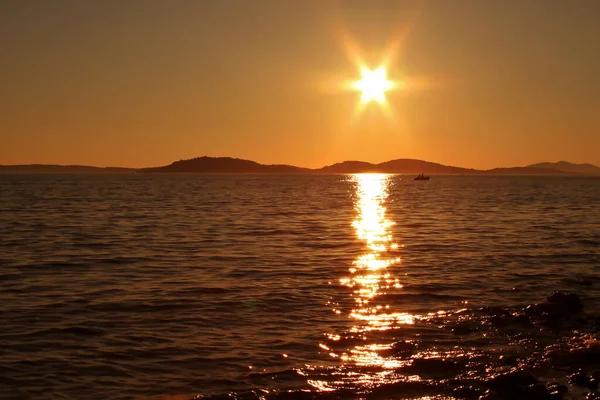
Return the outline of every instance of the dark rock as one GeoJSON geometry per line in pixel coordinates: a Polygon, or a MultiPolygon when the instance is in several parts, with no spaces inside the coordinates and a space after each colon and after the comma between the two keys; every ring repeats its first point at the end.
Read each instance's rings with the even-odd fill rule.
{"type": "Polygon", "coordinates": [[[441,389],[430,385],[429,385],[424,382],[395,382],[397,383],[386,384],[373,388],[370,394],[376,398],[396,398],[400,392],[405,397],[422,397],[428,395],[432,395],[441,389]]]}
{"type": "Polygon", "coordinates": [[[461,379],[457,378],[452,378],[447,381],[447,384],[450,386],[461,386],[462,384],[462,383],[461,379]]]}
{"type": "Polygon", "coordinates": [[[509,355],[501,355],[499,358],[500,362],[505,365],[510,366],[516,366],[518,362],[518,358],[517,355],[507,354],[509,355]]]}
{"type": "Polygon", "coordinates": [[[455,388],[452,392],[452,396],[458,399],[472,399],[479,398],[480,394],[481,394],[480,390],[471,386],[467,387],[468,386],[462,386],[455,388]]]}
{"type": "Polygon", "coordinates": [[[538,380],[531,373],[521,370],[517,370],[511,372],[496,376],[488,380],[486,384],[489,388],[507,398],[514,399],[525,398],[529,386],[537,384],[538,380]]]}
{"type": "Polygon", "coordinates": [[[598,389],[598,380],[594,379],[596,378],[592,378],[589,380],[588,387],[591,391],[597,391],[598,389]]]}
{"type": "Polygon", "coordinates": [[[546,327],[550,328],[554,328],[561,327],[565,322],[565,316],[563,313],[559,312],[554,312],[550,313],[544,313],[542,316],[541,324],[546,327]]]}
{"type": "Polygon", "coordinates": [[[600,370],[594,370],[593,372],[592,370],[591,376],[594,380],[599,381],[600,381],[600,370]]]}
{"type": "Polygon", "coordinates": [[[548,303],[544,302],[545,303],[539,303],[527,306],[524,311],[526,315],[533,316],[540,316],[553,310],[553,306],[548,303]]]}
{"type": "MultiPolygon", "coordinates": [[[[577,349],[571,353],[576,354],[580,361],[590,365],[596,365],[600,364],[600,345],[597,344],[599,343],[595,343],[590,345],[589,343],[587,347],[577,349]]],[[[597,378],[596,381],[600,381],[597,378]]]]}
{"type": "Polygon", "coordinates": [[[356,391],[351,389],[337,389],[339,390],[328,392],[320,392],[317,398],[319,400],[354,400],[356,397],[356,391]]]}
{"type": "Polygon", "coordinates": [[[524,390],[524,397],[530,400],[549,400],[550,394],[546,386],[541,383],[537,383],[527,386],[524,390]]]}
{"type": "Polygon", "coordinates": [[[560,308],[562,312],[575,313],[580,312],[583,308],[580,298],[574,293],[569,292],[555,291],[549,295],[547,299],[547,303],[551,304],[560,308]]]}
{"type": "Polygon", "coordinates": [[[463,324],[459,325],[458,325],[451,327],[452,332],[457,335],[467,335],[477,331],[477,327],[463,324]]]}
{"type": "Polygon", "coordinates": [[[511,318],[505,316],[493,315],[489,320],[492,326],[499,328],[503,328],[508,326],[512,323],[511,318]]]}
{"type": "Polygon", "coordinates": [[[260,398],[256,392],[252,391],[246,391],[240,392],[235,393],[235,398],[229,394],[212,395],[207,397],[203,396],[204,395],[199,395],[193,398],[193,400],[232,400],[233,398],[237,400],[258,400],[260,398]]]}
{"type": "Polygon", "coordinates": [[[522,370],[516,370],[504,374],[498,375],[488,380],[488,383],[491,388],[495,390],[494,386],[503,386],[507,385],[509,386],[522,385],[526,386],[538,383],[538,379],[530,373],[526,371],[522,370]]]}
{"type": "Polygon", "coordinates": [[[499,394],[493,391],[489,390],[487,390],[484,394],[480,396],[478,400],[503,400],[503,397],[499,394]]]}
{"type": "Polygon", "coordinates": [[[576,372],[569,375],[568,375],[567,379],[569,383],[576,386],[587,387],[589,384],[589,377],[582,371],[580,370],[576,372]]]}
{"type": "Polygon", "coordinates": [[[528,316],[526,315],[521,314],[517,316],[516,315],[515,320],[516,322],[522,325],[527,326],[531,324],[531,322],[528,316]]]}
{"type": "Polygon", "coordinates": [[[552,382],[554,383],[549,383],[547,387],[550,394],[559,399],[563,397],[567,394],[569,390],[567,386],[562,385],[558,383],[552,382]]]}
{"type": "Polygon", "coordinates": [[[479,311],[490,316],[497,316],[499,317],[504,316],[506,317],[511,316],[510,312],[500,307],[483,307],[479,309],[479,311]]]}
{"type": "Polygon", "coordinates": [[[567,369],[567,374],[569,375],[574,373],[580,371],[580,368],[575,367],[571,366],[568,366],[567,369]]]}
{"type": "MultiPolygon", "coordinates": [[[[278,400],[312,400],[315,398],[315,394],[311,392],[305,391],[282,391],[273,396],[278,400]]],[[[270,396],[265,397],[269,398],[270,396]]]]}
{"type": "Polygon", "coordinates": [[[452,378],[459,374],[464,369],[466,362],[461,364],[457,362],[450,360],[435,358],[431,358],[429,359],[414,359],[412,365],[404,368],[407,372],[422,376],[442,378],[452,378]]]}

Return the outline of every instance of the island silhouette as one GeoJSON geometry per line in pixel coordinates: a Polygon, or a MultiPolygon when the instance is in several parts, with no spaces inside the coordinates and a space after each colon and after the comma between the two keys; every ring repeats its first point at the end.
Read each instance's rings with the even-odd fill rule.
{"type": "Polygon", "coordinates": [[[481,170],[445,165],[433,162],[414,159],[396,159],[377,164],[360,161],[346,161],[316,169],[304,168],[291,165],[279,164],[268,165],[249,160],[227,157],[210,157],[204,156],[191,159],[176,161],[168,165],[148,168],[99,167],[76,165],[44,165],[40,164],[24,165],[0,165],[0,173],[29,173],[33,174],[50,173],[194,173],[219,173],[294,174],[314,174],[318,173],[333,174],[366,173],[424,174],[443,175],[585,175],[600,176],[600,167],[590,164],[576,164],[565,161],[553,162],[545,162],[519,167],[501,167],[485,170],[481,170]]]}

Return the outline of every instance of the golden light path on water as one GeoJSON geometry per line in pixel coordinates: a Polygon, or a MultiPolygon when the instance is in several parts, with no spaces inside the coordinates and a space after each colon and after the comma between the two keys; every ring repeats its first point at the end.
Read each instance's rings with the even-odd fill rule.
{"type": "MultiPolygon", "coordinates": [[[[416,317],[408,313],[394,310],[385,300],[385,293],[402,290],[402,285],[397,277],[390,271],[390,267],[400,263],[399,244],[394,242],[391,231],[394,222],[386,217],[386,206],[390,191],[391,175],[383,174],[358,174],[351,177],[356,187],[356,198],[355,203],[356,217],[352,224],[358,238],[365,243],[365,252],[357,257],[349,269],[349,275],[341,278],[340,283],[352,290],[353,306],[349,313],[349,318],[354,321],[348,335],[364,343],[336,353],[332,351],[330,355],[337,358],[344,364],[350,367],[358,367],[351,377],[354,382],[368,386],[380,383],[397,369],[405,365],[408,361],[384,355],[392,348],[393,341],[384,339],[389,330],[408,324],[413,324],[416,317]],[[361,369],[368,372],[361,373],[361,369]]],[[[333,385],[320,381],[311,381],[312,386],[320,390],[331,390],[333,385]]],[[[340,339],[340,335],[330,334],[329,339],[335,342],[340,339]]],[[[324,344],[320,345],[325,350],[332,350],[324,344]]],[[[334,308],[335,312],[340,313],[340,309],[334,308]]]]}
{"type": "MultiPolygon", "coordinates": [[[[351,331],[355,333],[364,333],[376,330],[387,330],[398,323],[413,324],[412,315],[405,313],[393,312],[388,305],[378,301],[377,297],[386,293],[392,287],[398,289],[402,287],[398,279],[392,276],[387,267],[400,262],[400,257],[396,256],[399,245],[394,243],[390,230],[394,223],[387,218],[385,204],[389,196],[390,174],[358,174],[353,176],[357,189],[355,207],[358,215],[353,223],[357,237],[366,243],[366,252],[356,259],[349,271],[351,275],[341,279],[341,283],[353,289],[353,297],[356,305],[349,315],[357,322],[351,331]]],[[[389,348],[386,344],[371,344],[363,346],[357,346],[348,353],[341,355],[342,360],[355,363],[360,366],[381,366],[391,368],[398,367],[398,360],[387,360],[377,352],[389,348]]]]}
{"type": "Polygon", "coordinates": [[[387,269],[390,265],[400,262],[400,258],[392,256],[385,257],[384,253],[390,250],[398,250],[398,244],[392,242],[390,228],[394,223],[386,218],[384,203],[389,195],[389,175],[379,174],[363,174],[353,176],[357,183],[357,196],[356,207],[359,214],[353,223],[357,236],[366,243],[367,252],[357,258],[350,269],[351,276],[341,279],[341,283],[354,289],[353,294],[356,304],[350,315],[353,319],[366,322],[367,326],[358,325],[355,329],[370,330],[378,330],[387,329],[397,318],[407,323],[411,323],[410,316],[402,314],[389,314],[389,305],[377,304],[374,299],[392,287],[401,288],[398,279],[393,277],[387,269]]]}

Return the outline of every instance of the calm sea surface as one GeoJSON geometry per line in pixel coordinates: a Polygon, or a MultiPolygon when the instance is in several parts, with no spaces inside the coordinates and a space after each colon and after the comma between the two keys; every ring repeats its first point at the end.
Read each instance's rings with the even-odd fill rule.
{"type": "Polygon", "coordinates": [[[600,320],[600,178],[533,177],[434,177],[428,182],[414,182],[411,177],[388,175],[38,175],[0,175],[0,399],[65,399],[187,398],[235,393],[240,398],[276,397],[331,392],[341,396],[369,398],[453,398],[454,385],[464,384],[481,394],[490,376],[516,368],[529,368],[544,382],[554,379],[564,383],[567,366],[593,363],[584,351],[593,351],[600,320]],[[576,292],[584,310],[544,310],[547,295],[556,290],[576,292]],[[579,359],[565,359],[578,351],[579,359]]]}

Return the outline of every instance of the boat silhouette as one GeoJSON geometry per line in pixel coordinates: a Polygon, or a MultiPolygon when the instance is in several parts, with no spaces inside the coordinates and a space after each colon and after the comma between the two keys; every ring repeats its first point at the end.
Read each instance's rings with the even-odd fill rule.
{"type": "Polygon", "coordinates": [[[428,176],[424,176],[424,174],[419,174],[421,175],[417,175],[414,179],[415,181],[422,180],[430,180],[430,177],[428,176]]]}

